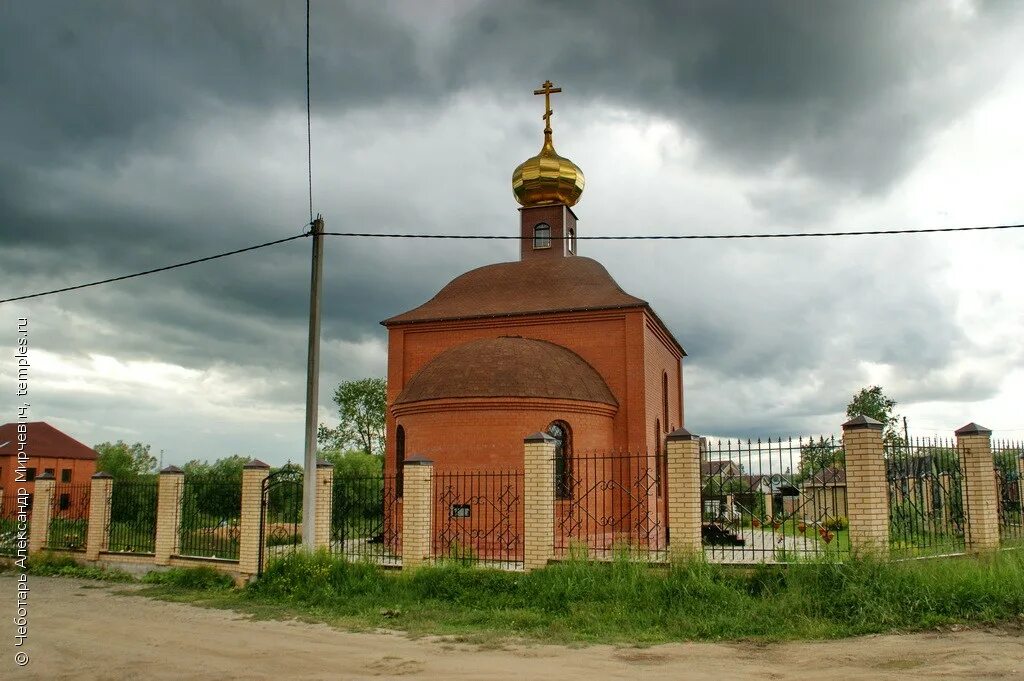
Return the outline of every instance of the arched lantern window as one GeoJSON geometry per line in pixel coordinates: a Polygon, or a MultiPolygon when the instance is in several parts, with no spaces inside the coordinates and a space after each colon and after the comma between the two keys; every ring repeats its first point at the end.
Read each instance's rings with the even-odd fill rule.
{"type": "Polygon", "coordinates": [[[567,499],[571,497],[571,432],[567,423],[563,421],[555,421],[548,426],[546,433],[555,439],[555,490],[556,498],[567,499]]]}
{"type": "Polygon", "coordinates": [[[540,223],[535,226],[534,231],[533,248],[538,249],[549,248],[551,245],[551,229],[549,225],[545,223],[540,223]]]}

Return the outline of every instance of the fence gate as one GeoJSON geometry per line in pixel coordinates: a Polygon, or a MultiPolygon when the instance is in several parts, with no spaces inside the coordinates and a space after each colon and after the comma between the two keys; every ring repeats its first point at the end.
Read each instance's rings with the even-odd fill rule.
{"type": "Polygon", "coordinates": [[[262,483],[260,523],[260,545],[258,565],[258,574],[262,574],[267,559],[293,552],[302,540],[301,531],[302,515],[303,469],[293,466],[288,466],[272,473],[262,483]]]}

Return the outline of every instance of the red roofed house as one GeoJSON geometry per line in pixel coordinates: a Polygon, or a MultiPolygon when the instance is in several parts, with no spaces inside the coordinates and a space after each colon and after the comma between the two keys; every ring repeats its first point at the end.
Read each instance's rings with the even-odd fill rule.
{"type": "Polygon", "coordinates": [[[520,260],[488,265],[457,276],[425,304],[381,322],[388,330],[387,430],[385,468],[388,475],[399,475],[406,456],[419,453],[434,461],[435,471],[522,468],[523,437],[541,430],[557,438],[557,476],[571,470],[574,452],[630,452],[662,457],[666,435],[683,425],[682,346],[646,301],[624,292],[600,262],[577,254],[577,217],[572,208],[583,192],[583,174],[574,163],[554,153],[549,122],[540,154],[522,163],[513,175],[513,191],[520,205],[520,260]]]}
{"type": "Polygon", "coordinates": [[[93,449],[58,430],[49,424],[41,421],[24,424],[8,423],[0,426],[0,486],[3,490],[3,513],[8,515],[16,489],[24,487],[31,495],[34,491],[34,479],[46,472],[53,474],[58,485],[65,484],[89,484],[91,477],[96,471],[97,453],[93,449]],[[29,457],[23,479],[18,475],[18,459],[19,425],[27,425],[27,449],[29,457]]]}

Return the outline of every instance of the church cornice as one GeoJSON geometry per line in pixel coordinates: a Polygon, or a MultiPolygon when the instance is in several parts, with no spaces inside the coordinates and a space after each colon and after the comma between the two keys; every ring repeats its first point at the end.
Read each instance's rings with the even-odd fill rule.
{"type": "Polygon", "coordinates": [[[601,403],[554,398],[503,396],[499,397],[449,398],[425,400],[391,405],[390,410],[395,418],[413,414],[430,413],[441,411],[558,411],[614,417],[618,410],[618,406],[601,403]]]}

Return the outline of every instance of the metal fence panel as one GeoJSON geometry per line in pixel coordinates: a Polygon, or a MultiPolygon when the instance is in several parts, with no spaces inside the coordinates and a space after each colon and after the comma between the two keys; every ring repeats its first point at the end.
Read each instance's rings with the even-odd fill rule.
{"type": "Polygon", "coordinates": [[[239,556],[240,517],[241,511],[241,478],[215,478],[185,475],[183,485],[179,524],[180,535],[178,555],[193,557],[231,559],[237,560],[239,556]]]}
{"type": "Polygon", "coordinates": [[[646,560],[667,561],[667,480],[662,479],[659,463],[654,457],[644,454],[617,453],[613,454],[582,453],[573,455],[566,461],[564,469],[556,467],[555,532],[554,556],[561,558],[573,556],[608,560],[615,555],[625,555],[646,560]]]}
{"type": "Polygon", "coordinates": [[[350,475],[334,476],[333,487],[331,529],[331,551],[350,560],[366,560],[383,565],[400,565],[401,557],[400,505],[396,489],[396,476],[382,475],[350,475]]]}
{"type": "Polygon", "coordinates": [[[443,471],[434,473],[433,536],[433,555],[436,560],[448,560],[489,566],[504,569],[522,569],[524,561],[524,543],[523,472],[519,470],[503,471],[443,471]]]}
{"type": "Polygon", "coordinates": [[[1024,443],[1000,440],[992,442],[994,471],[996,479],[1000,540],[1003,546],[1024,544],[1024,489],[1024,443]]]}
{"type": "Polygon", "coordinates": [[[48,549],[85,550],[88,530],[91,483],[58,483],[54,487],[51,505],[51,515],[46,545],[48,549]]]}
{"type": "Polygon", "coordinates": [[[839,559],[849,554],[845,453],[835,437],[703,442],[701,452],[701,484],[702,538],[706,560],[723,563],[780,563],[827,557],[839,559]]]}
{"type": "Polygon", "coordinates": [[[965,451],[950,440],[913,439],[907,443],[887,443],[884,447],[889,494],[890,552],[894,557],[912,557],[932,555],[959,554],[965,552],[965,513],[968,491],[965,477],[963,473],[965,451]]]}
{"type": "Polygon", "coordinates": [[[108,551],[118,553],[137,553],[152,554],[155,550],[158,486],[158,480],[154,479],[123,481],[115,480],[111,487],[109,499],[110,512],[107,520],[106,531],[108,538],[108,551]]]}

